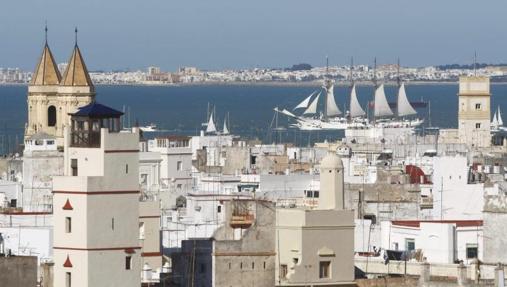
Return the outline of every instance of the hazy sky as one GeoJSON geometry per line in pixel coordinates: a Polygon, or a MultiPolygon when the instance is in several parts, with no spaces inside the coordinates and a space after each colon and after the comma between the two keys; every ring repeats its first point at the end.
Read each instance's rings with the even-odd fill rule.
{"type": "Polygon", "coordinates": [[[167,70],[173,70],[180,66],[195,66],[206,69],[269,67],[284,67],[303,62],[315,65],[325,65],[325,56],[329,54],[330,64],[346,64],[353,55],[356,62],[370,64],[376,55],[380,64],[395,62],[399,56],[403,65],[415,66],[448,63],[472,63],[474,50],[477,50],[479,62],[507,62],[507,0],[472,1],[466,0],[305,0],[80,0],[0,0],[0,67],[18,67],[33,70],[42,48],[44,23],[47,19],[49,30],[49,42],[58,62],[66,62],[70,55],[74,39],[74,26],[78,26],[80,47],[90,70],[105,69],[136,69],[156,64],[167,70]]]}

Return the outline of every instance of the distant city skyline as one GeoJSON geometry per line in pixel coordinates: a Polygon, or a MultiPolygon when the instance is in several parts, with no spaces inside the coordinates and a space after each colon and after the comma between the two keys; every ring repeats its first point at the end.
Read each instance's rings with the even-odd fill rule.
{"type": "Polygon", "coordinates": [[[377,57],[378,64],[396,63],[396,58],[400,57],[402,66],[422,66],[446,64],[468,64],[473,62],[473,53],[477,50],[479,63],[507,63],[505,48],[507,44],[507,19],[504,15],[507,10],[507,2],[499,0],[488,1],[487,5],[481,2],[452,0],[443,2],[435,0],[416,2],[399,0],[377,1],[308,1],[290,0],[243,2],[220,0],[207,2],[191,1],[158,1],[142,2],[111,0],[107,1],[93,0],[78,2],[59,0],[40,1],[30,0],[2,3],[0,11],[0,37],[2,41],[0,67],[19,67],[24,70],[33,70],[41,52],[44,39],[44,22],[48,22],[50,46],[58,63],[67,62],[74,44],[74,26],[79,28],[79,43],[89,70],[135,70],[154,65],[166,70],[174,70],[182,66],[193,66],[208,70],[235,69],[261,67],[288,67],[298,63],[308,63],[314,66],[324,66],[327,54],[331,65],[347,65],[352,55],[358,64],[373,64],[373,58],[377,57]]]}

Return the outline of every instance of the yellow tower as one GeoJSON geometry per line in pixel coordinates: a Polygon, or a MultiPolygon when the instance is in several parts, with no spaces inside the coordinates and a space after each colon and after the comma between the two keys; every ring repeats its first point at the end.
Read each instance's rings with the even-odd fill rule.
{"type": "Polygon", "coordinates": [[[25,139],[37,133],[44,133],[55,137],[58,145],[63,147],[64,128],[70,126],[70,118],[69,114],[75,112],[78,107],[84,106],[94,101],[95,94],[95,90],[87,69],[76,41],[72,54],[63,77],[61,76],[53,56],[47,43],[47,35],[42,55],[35,71],[31,82],[28,88],[28,122],[25,129],[25,139]]]}
{"type": "Polygon", "coordinates": [[[44,132],[53,135],[55,134],[57,120],[54,102],[57,97],[58,88],[61,78],[59,71],[47,41],[47,27],[46,29],[46,39],[40,60],[37,65],[31,81],[28,87],[28,121],[25,128],[25,138],[29,137],[40,132],[44,132]]]}
{"type": "Polygon", "coordinates": [[[491,145],[490,122],[490,81],[489,77],[484,77],[475,76],[471,77],[460,77],[459,82],[459,103],[458,120],[459,124],[458,131],[460,142],[465,143],[471,147],[488,147],[491,145]]]}

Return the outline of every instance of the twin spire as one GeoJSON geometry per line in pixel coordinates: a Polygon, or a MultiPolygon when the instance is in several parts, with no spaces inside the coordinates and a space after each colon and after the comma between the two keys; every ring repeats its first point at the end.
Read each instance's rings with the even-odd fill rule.
{"type": "Polygon", "coordinates": [[[62,78],[53,55],[49,47],[47,39],[47,25],[45,28],[45,43],[41,58],[40,59],[32,78],[31,85],[39,85],[43,86],[48,85],[75,86],[85,86],[94,87],[81,53],[77,43],[77,27],[75,30],[75,43],[74,48],[66,69],[62,78]]]}

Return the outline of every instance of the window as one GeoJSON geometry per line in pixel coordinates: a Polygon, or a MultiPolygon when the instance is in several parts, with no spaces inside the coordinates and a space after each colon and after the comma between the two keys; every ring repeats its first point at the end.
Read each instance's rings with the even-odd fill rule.
{"type": "Polygon", "coordinates": [[[71,276],[71,272],[66,272],[65,281],[65,286],[67,287],[71,287],[71,281],[72,283],[71,276]]]}
{"type": "Polygon", "coordinates": [[[71,233],[72,231],[72,221],[71,217],[66,217],[65,220],[65,227],[66,233],[71,233]]]}
{"type": "Polygon", "coordinates": [[[313,198],[319,198],[319,191],[314,191],[313,194],[313,198]]]}
{"type": "Polygon", "coordinates": [[[76,159],[71,159],[71,164],[72,176],[78,176],[78,160],[76,159]]]}
{"type": "Polygon", "coordinates": [[[396,242],[393,243],[394,247],[394,250],[397,251],[399,250],[399,244],[396,242]]]}
{"type": "Polygon", "coordinates": [[[205,273],[206,269],[206,268],[205,264],[202,264],[201,262],[199,271],[202,275],[202,273],[205,273]]]}
{"type": "Polygon", "coordinates": [[[478,256],[478,248],[477,244],[467,244],[466,247],[466,258],[469,259],[477,258],[478,256]]]}
{"type": "MultiPolygon", "coordinates": [[[[144,238],[145,240],[145,226],[144,222],[139,222],[139,239],[143,240],[144,238]]],[[[171,219],[170,221],[172,221],[171,219]]]]}
{"type": "Polygon", "coordinates": [[[147,184],[147,182],[148,174],[141,174],[140,177],[140,184],[147,184]]]}
{"type": "Polygon", "coordinates": [[[221,213],[221,206],[219,206],[221,205],[217,206],[217,213],[221,213]]]}
{"type": "Polygon", "coordinates": [[[54,145],[55,141],[54,143],[54,140],[47,140],[46,143],[48,145],[54,145]]]}
{"type": "Polygon", "coordinates": [[[125,261],[125,269],[127,270],[131,270],[132,257],[130,256],[126,256],[125,261]]]}
{"type": "Polygon", "coordinates": [[[126,164],[125,169],[126,174],[128,174],[128,164],[126,164]]]}
{"type": "Polygon", "coordinates": [[[252,271],[255,267],[255,265],[253,261],[251,265],[252,267],[252,271]]]}
{"type": "Polygon", "coordinates": [[[49,127],[53,127],[56,126],[57,118],[56,114],[56,110],[55,106],[50,106],[48,107],[47,116],[47,122],[49,127]]]}
{"type": "Polygon", "coordinates": [[[263,262],[263,268],[266,269],[266,262],[263,262]]]}
{"type": "Polygon", "coordinates": [[[405,250],[408,251],[414,251],[415,249],[415,240],[413,239],[405,239],[405,250]]]}
{"type": "Polygon", "coordinates": [[[476,123],[476,129],[480,129],[481,128],[481,124],[480,123],[476,123]]]}
{"type": "Polygon", "coordinates": [[[181,171],[182,169],[182,161],[177,161],[177,171],[181,171]]]}
{"type": "Polygon", "coordinates": [[[230,271],[231,268],[231,263],[229,261],[228,265],[230,271]]]}
{"type": "Polygon", "coordinates": [[[280,278],[282,279],[286,278],[288,271],[287,265],[286,264],[282,264],[281,266],[280,264],[280,278]]]}
{"type": "Polygon", "coordinates": [[[240,269],[244,268],[243,267],[243,263],[241,261],[240,265],[240,269]]]}
{"type": "Polygon", "coordinates": [[[322,261],[320,262],[319,263],[319,278],[330,278],[330,268],[331,262],[329,261],[322,261]]]}
{"type": "Polygon", "coordinates": [[[475,109],[477,110],[481,110],[481,104],[480,103],[476,103],[475,105],[475,109]]]}
{"type": "Polygon", "coordinates": [[[111,220],[111,229],[114,230],[115,222],[113,217],[111,220]]]}

